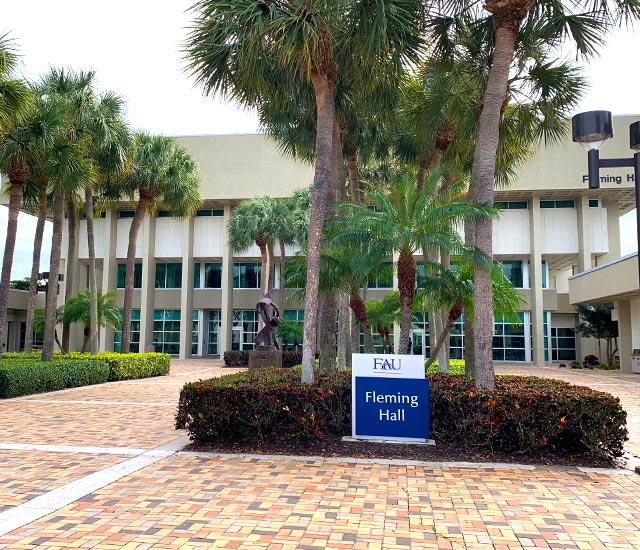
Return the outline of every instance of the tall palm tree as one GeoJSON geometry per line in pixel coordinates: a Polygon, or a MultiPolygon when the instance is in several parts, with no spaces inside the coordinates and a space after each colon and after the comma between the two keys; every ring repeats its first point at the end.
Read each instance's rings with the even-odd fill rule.
{"type": "Polygon", "coordinates": [[[175,138],[158,135],[151,135],[144,133],[136,133],[134,141],[128,174],[123,182],[119,182],[132,199],[138,197],[135,213],[130,225],[126,264],[121,353],[128,353],[130,348],[131,320],[133,303],[135,256],[137,239],[140,227],[146,213],[161,204],[171,210],[172,214],[178,217],[186,217],[192,215],[202,203],[199,187],[200,180],[198,166],[184,148],[179,145],[175,138]]]}
{"type": "MultiPolygon", "coordinates": [[[[547,49],[556,49],[567,40],[572,40],[580,54],[592,55],[603,41],[605,31],[616,23],[638,18],[640,14],[640,2],[636,0],[623,0],[614,4],[606,0],[563,2],[549,2],[545,0],[516,0],[509,2],[490,0],[480,6],[476,4],[453,2],[446,2],[446,6],[456,11],[462,5],[465,12],[477,20],[485,19],[486,11],[491,15],[484,28],[491,28],[495,41],[491,50],[491,59],[481,103],[482,109],[480,114],[474,155],[470,195],[478,204],[487,205],[492,203],[494,194],[495,172],[501,121],[508,98],[507,94],[514,58],[520,45],[518,41],[520,37],[535,36],[544,37],[547,49]]],[[[481,387],[493,388],[495,383],[492,366],[492,344],[493,322],[490,273],[478,265],[475,274],[474,296],[475,310],[475,344],[474,359],[476,370],[476,384],[481,387]]],[[[489,257],[492,253],[492,226],[490,220],[481,220],[475,227],[473,244],[489,257]]]]}
{"type": "Polygon", "coordinates": [[[387,255],[398,254],[397,269],[401,313],[400,330],[400,340],[396,345],[396,349],[407,350],[409,342],[417,271],[414,254],[423,247],[442,250],[450,254],[464,254],[465,248],[456,227],[459,223],[482,218],[493,214],[490,209],[468,204],[464,198],[465,182],[461,180],[455,182],[447,189],[440,189],[442,171],[435,171],[427,177],[424,188],[418,191],[414,176],[406,172],[397,176],[392,187],[372,186],[366,194],[367,201],[373,208],[363,204],[341,203],[337,209],[345,215],[340,226],[336,227],[335,243],[359,243],[373,241],[380,243],[387,255]]]}
{"type": "Polygon", "coordinates": [[[53,68],[45,77],[40,87],[43,94],[57,96],[68,105],[70,120],[70,132],[68,138],[83,144],[84,151],[83,159],[85,166],[82,171],[88,176],[84,182],[84,192],[89,260],[89,284],[92,320],[90,338],[90,350],[94,355],[98,350],[98,315],[95,244],[94,229],[94,190],[104,178],[118,173],[125,169],[126,152],[130,139],[129,132],[123,117],[123,100],[111,91],[98,95],[95,90],[95,71],[79,72],[53,68]]]}
{"type": "Polygon", "coordinates": [[[6,331],[6,324],[9,288],[17,230],[17,220],[22,198],[23,188],[28,178],[18,167],[19,160],[11,161],[12,155],[8,159],[5,155],[7,144],[4,134],[19,123],[20,119],[26,114],[30,101],[30,92],[28,86],[22,81],[15,78],[19,58],[8,35],[0,35],[0,152],[2,156],[0,167],[9,177],[9,181],[13,176],[13,183],[10,187],[9,206],[9,212],[2,268],[0,279],[0,356],[4,350],[4,342],[6,331]],[[9,172],[13,165],[13,171],[9,172]]]}
{"type": "Polygon", "coordinates": [[[265,4],[262,0],[200,0],[195,3],[196,22],[187,42],[187,52],[190,62],[189,68],[208,93],[221,92],[247,106],[258,107],[263,98],[279,94],[285,102],[293,86],[312,85],[316,108],[316,160],[311,213],[308,233],[307,292],[305,298],[305,335],[303,347],[302,382],[312,382],[315,359],[315,336],[317,317],[320,259],[326,198],[329,182],[335,114],[335,87],[340,74],[349,74],[363,82],[369,80],[372,73],[391,81],[401,72],[403,59],[413,59],[422,45],[419,18],[424,5],[418,0],[379,2],[335,0],[291,0],[286,2],[265,4]]]}

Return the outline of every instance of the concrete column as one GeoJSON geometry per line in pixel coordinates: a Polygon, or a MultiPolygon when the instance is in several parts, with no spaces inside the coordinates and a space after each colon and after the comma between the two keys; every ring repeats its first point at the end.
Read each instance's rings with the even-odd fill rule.
{"type": "Polygon", "coordinates": [[[194,216],[182,222],[182,273],[181,306],[180,343],[179,359],[186,359],[192,357],[192,319],[194,287],[194,268],[193,251],[194,229],[194,216]]]}
{"type": "Polygon", "coordinates": [[[532,361],[537,366],[544,366],[545,362],[544,345],[544,321],[542,277],[542,238],[540,204],[540,196],[534,195],[531,200],[530,219],[531,250],[529,272],[531,300],[530,309],[531,307],[532,337],[532,361]]]}
{"type": "Polygon", "coordinates": [[[224,227],[222,239],[223,248],[222,255],[222,280],[221,303],[221,323],[219,336],[220,352],[220,357],[223,357],[225,351],[231,351],[232,343],[233,309],[233,255],[228,243],[227,226],[231,213],[231,206],[228,204],[224,206],[224,227]]]}
{"type": "Polygon", "coordinates": [[[607,211],[607,223],[608,245],[608,253],[601,258],[601,264],[620,257],[621,256],[620,243],[620,226],[619,221],[620,215],[619,204],[617,200],[610,200],[602,202],[603,206],[607,211]]]}
{"type": "MultiPolygon", "coordinates": [[[[106,214],[105,225],[102,281],[101,286],[103,293],[117,290],[117,264],[116,257],[118,212],[110,208],[106,214]]],[[[101,326],[99,338],[100,342],[99,351],[113,351],[114,335],[114,331],[101,326]]]]}
{"type": "Polygon", "coordinates": [[[153,215],[146,214],[143,223],[142,277],[140,319],[140,345],[139,352],[143,354],[145,344],[149,344],[153,342],[153,322],[155,291],[155,239],[156,217],[153,215]]]}
{"type": "Polygon", "coordinates": [[[622,300],[615,303],[615,307],[618,313],[619,341],[620,368],[622,372],[631,373],[631,354],[633,350],[632,331],[631,309],[629,300],[622,300]]]}
{"type": "Polygon", "coordinates": [[[591,255],[592,249],[592,232],[591,215],[589,209],[589,196],[583,193],[576,202],[577,209],[578,241],[578,272],[582,272],[592,267],[591,255]]]}

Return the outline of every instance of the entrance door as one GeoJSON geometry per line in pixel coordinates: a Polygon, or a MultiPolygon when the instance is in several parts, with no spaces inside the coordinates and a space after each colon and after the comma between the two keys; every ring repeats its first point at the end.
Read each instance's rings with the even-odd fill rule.
{"type": "Polygon", "coordinates": [[[238,351],[242,350],[242,338],[243,332],[241,326],[237,327],[232,327],[232,351],[238,351]]]}
{"type": "Polygon", "coordinates": [[[413,329],[411,335],[411,345],[412,351],[410,352],[414,355],[420,355],[424,357],[425,353],[425,346],[424,329],[413,329]]]}

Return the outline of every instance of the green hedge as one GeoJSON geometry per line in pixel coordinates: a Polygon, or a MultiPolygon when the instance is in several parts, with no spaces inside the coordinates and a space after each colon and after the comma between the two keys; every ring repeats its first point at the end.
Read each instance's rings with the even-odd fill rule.
{"type": "MultiPolygon", "coordinates": [[[[249,356],[247,351],[228,351],[223,353],[223,359],[226,367],[248,367],[249,361],[249,356]]],[[[282,364],[283,368],[289,368],[302,363],[302,352],[296,351],[282,351],[282,364]]]]}
{"type": "Polygon", "coordinates": [[[124,354],[105,352],[93,355],[87,353],[71,352],[67,354],[55,353],[52,362],[42,362],[39,353],[26,354],[18,353],[3,353],[0,365],[0,398],[13,397],[63,389],[67,388],[121,380],[144,378],[169,374],[171,356],[162,353],[124,354]]]}
{"type": "Polygon", "coordinates": [[[0,398],[8,398],[59,390],[67,388],[103,383],[109,380],[109,366],[105,361],[89,360],[55,361],[47,363],[32,360],[8,359],[3,358],[0,368],[0,398]]]}
{"type": "MultiPolygon", "coordinates": [[[[498,376],[495,391],[477,390],[472,381],[456,374],[429,374],[431,394],[430,408],[431,434],[436,441],[481,445],[503,452],[523,453],[544,450],[584,453],[608,458],[621,456],[627,435],[626,414],[617,397],[560,381],[532,377],[498,376]]],[[[350,434],[351,398],[351,374],[343,371],[331,377],[319,376],[318,383],[311,385],[300,384],[300,369],[257,369],[214,379],[189,383],[182,388],[175,425],[188,430],[192,439],[198,442],[229,441],[246,441],[256,438],[321,438],[325,433],[350,434]]]]}

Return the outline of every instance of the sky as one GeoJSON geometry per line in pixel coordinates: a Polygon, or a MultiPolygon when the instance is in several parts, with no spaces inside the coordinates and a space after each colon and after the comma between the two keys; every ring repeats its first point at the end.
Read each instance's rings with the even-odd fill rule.
{"type": "MultiPolygon", "coordinates": [[[[256,114],[220,100],[206,97],[186,72],[181,47],[192,19],[189,9],[194,0],[112,0],[105,2],[86,0],[23,0],[19,2],[4,2],[0,12],[0,35],[8,32],[22,58],[21,74],[35,81],[52,66],[96,71],[99,90],[114,90],[124,97],[127,105],[127,116],[132,128],[168,135],[183,135],[253,133],[259,129],[256,114]]],[[[583,68],[592,86],[575,112],[604,108],[616,114],[640,114],[637,73],[628,67],[639,41],[631,32],[623,29],[611,36],[600,57],[583,68]]],[[[30,275],[35,218],[21,213],[12,274],[12,280],[30,275]]],[[[621,218],[622,255],[637,250],[635,239],[635,211],[621,218]]],[[[6,234],[7,209],[3,206],[0,210],[0,256],[3,252],[6,234]]],[[[48,266],[51,228],[48,223],[41,266],[48,266]]]]}

